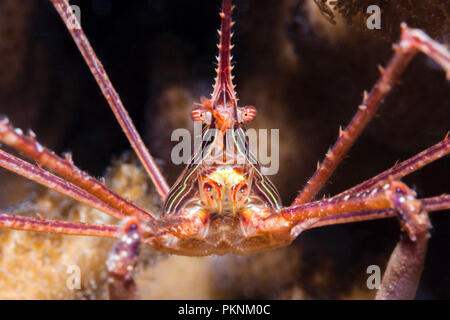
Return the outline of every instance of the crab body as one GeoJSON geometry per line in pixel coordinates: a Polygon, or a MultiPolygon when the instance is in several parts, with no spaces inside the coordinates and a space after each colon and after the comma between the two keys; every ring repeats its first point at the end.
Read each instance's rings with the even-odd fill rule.
{"type": "Polygon", "coordinates": [[[238,126],[225,132],[209,126],[204,128],[204,140],[213,140],[206,141],[193,157],[183,173],[172,188],[165,202],[164,211],[164,218],[181,218],[196,222],[199,229],[195,238],[185,239],[171,235],[167,235],[161,239],[159,250],[164,250],[166,242],[170,253],[195,255],[224,254],[230,252],[240,254],[248,254],[291,243],[285,235],[278,238],[267,234],[260,234],[249,236],[252,231],[248,224],[249,219],[257,217],[266,217],[273,213],[281,208],[281,201],[278,192],[268,178],[261,174],[261,168],[257,160],[249,151],[243,130],[238,126]]]}

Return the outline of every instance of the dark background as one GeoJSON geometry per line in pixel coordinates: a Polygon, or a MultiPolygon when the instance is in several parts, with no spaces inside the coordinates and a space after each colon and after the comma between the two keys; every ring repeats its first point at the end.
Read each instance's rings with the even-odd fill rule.
{"type": "MultiPolygon", "coordinates": [[[[422,28],[439,41],[448,42],[450,38],[449,21],[442,18],[445,12],[450,16],[449,4],[444,1],[429,1],[426,8],[410,6],[408,1],[399,1],[394,5],[381,1],[370,1],[383,9],[381,31],[369,31],[361,26],[361,19],[350,10],[346,21],[338,21],[338,26],[348,30],[334,39],[331,23],[314,24],[311,16],[318,18],[321,14],[311,12],[313,4],[295,0],[271,1],[237,0],[234,55],[237,91],[242,103],[255,105],[260,113],[255,128],[280,128],[280,173],[272,178],[279,189],[285,204],[289,203],[314,171],[316,164],[335,140],[339,126],[347,124],[361,100],[363,90],[369,90],[378,78],[377,64],[385,65],[392,54],[391,44],[399,38],[399,21],[407,21],[411,26],[422,28]]],[[[173,0],[125,1],[92,0],[71,2],[81,7],[81,24],[135,123],[171,184],[183,168],[170,165],[170,134],[174,128],[189,126],[189,113],[192,103],[210,94],[213,81],[217,38],[219,1],[204,0],[190,1],[173,0]]],[[[95,176],[101,176],[112,161],[130,148],[82,58],[49,1],[1,0],[0,8],[0,113],[8,115],[14,125],[23,129],[32,128],[42,143],[59,153],[70,150],[77,165],[95,176]]],[[[422,54],[412,62],[399,85],[380,110],[379,115],[370,125],[326,187],[327,195],[340,192],[392,166],[396,160],[404,160],[441,140],[450,129],[449,84],[440,68],[422,54]]],[[[289,285],[300,286],[312,298],[337,298],[347,293],[366,276],[364,270],[370,264],[384,265],[399,236],[399,228],[395,220],[328,227],[304,233],[295,243],[303,253],[304,261],[289,285]],[[316,280],[316,273],[321,273],[321,281],[316,280]]],[[[450,219],[447,212],[432,214],[433,231],[423,276],[417,298],[450,298],[450,219]]],[[[446,157],[404,180],[424,198],[450,191],[450,159],[446,157]]],[[[3,205],[11,204],[14,189],[25,181],[2,171],[0,175],[3,183],[0,200],[3,205]]],[[[249,298],[271,297],[275,294],[244,293],[235,289],[229,296],[249,298]]],[[[362,0],[356,4],[365,7],[362,0]]]]}

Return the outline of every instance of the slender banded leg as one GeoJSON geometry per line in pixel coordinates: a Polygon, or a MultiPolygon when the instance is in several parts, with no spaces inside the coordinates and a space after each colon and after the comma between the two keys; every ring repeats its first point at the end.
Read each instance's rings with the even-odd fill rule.
{"type": "Polygon", "coordinates": [[[429,231],[431,224],[429,220],[427,211],[423,207],[423,203],[415,198],[415,194],[406,189],[397,189],[392,196],[393,201],[399,214],[400,220],[403,227],[407,232],[408,237],[403,233],[390,258],[383,279],[380,290],[377,292],[376,299],[414,299],[417,288],[423,268],[427,247],[428,241],[430,237],[429,231]]]}
{"type": "Polygon", "coordinates": [[[119,241],[114,246],[110,253],[106,264],[109,276],[108,277],[108,284],[110,299],[118,300],[135,299],[137,292],[137,287],[135,282],[133,279],[133,273],[138,261],[141,240],[140,223],[136,218],[127,218],[120,233],[119,241]]]}
{"type": "MultiPolygon", "coordinates": [[[[413,172],[418,170],[432,162],[445,156],[450,153],[450,140],[447,135],[442,141],[414,156],[400,163],[372,178],[354,187],[339,194],[332,198],[340,198],[348,196],[373,192],[377,185],[384,185],[390,180],[397,180],[413,172]]],[[[322,218],[311,227],[317,227],[327,225],[376,219],[386,217],[386,215],[394,216],[396,214],[392,211],[374,210],[363,210],[361,211],[351,212],[328,216],[322,218]]],[[[444,195],[431,198],[422,199],[426,212],[436,211],[450,209],[450,195],[444,195]]]]}
{"type": "Polygon", "coordinates": [[[99,225],[74,222],[69,222],[63,221],[42,219],[18,216],[7,214],[0,214],[0,228],[12,229],[16,230],[29,231],[50,233],[57,234],[77,235],[86,236],[96,236],[103,237],[118,238],[118,227],[110,225],[99,225]]]}
{"type": "Polygon", "coordinates": [[[36,182],[85,204],[89,206],[122,220],[126,215],[120,211],[110,206],[99,199],[74,185],[48,172],[41,168],[13,156],[1,150],[0,151],[0,166],[4,168],[36,182]]]}
{"type": "MultiPolygon", "coordinates": [[[[309,229],[330,225],[334,225],[338,224],[360,222],[392,217],[396,217],[397,213],[395,209],[381,209],[377,210],[364,210],[351,212],[341,213],[334,215],[321,218],[306,228],[303,228],[302,231],[309,229]]],[[[444,195],[428,198],[419,199],[422,201],[424,210],[428,212],[432,212],[446,210],[450,209],[450,195],[444,195]]]]}
{"type": "MultiPolygon", "coordinates": [[[[406,185],[399,181],[390,181],[371,189],[354,194],[348,194],[340,195],[330,198],[301,205],[283,208],[273,215],[261,219],[255,218],[254,225],[258,228],[264,230],[273,230],[275,225],[281,225],[286,228],[290,228],[298,222],[310,219],[318,219],[317,222],[308,227],[308,229],[321,225],[327,225],[376,219],[394,216],[395,212],[390,209],[397,210],[398,204],[393,201],[392,196],[399,189],[408,189],[406,185]],[[326,223],[320,223],[323,219],[326,223]]],[[[425,199],[426,207],[430,211],[450,209],[450,198],[447,194],[442,196],[425,199]]]]}
{"type": "Polygon", "coordinates": [[[137,262],[141,240],[138,228],[138,219],[128,217],[122,230],[118,226],[89,224],[32,218],[5,214],[0,214],[0,228],[4,228],[18,230],[70,235],[91,236],[118,238],[118,241],[112,250],[107,261],[107,269],[109,273],[109,288],[111,299],[131,299],[136,297],[136,286],[132,277],[133,270],[137,262]]]}
{"type": "MultiPolygon", "coordinates": [[[[450,209],[450,195],[443,195],[426,199],[416,200],[414,192],[398,181],[393,181],[417,170],[431,162],[444,156],[450,152],[450,142],[447,136],[444,140],[417,155],[370,179],[355,187],[329,199],[298,206],[303,208],[297,211],[298,208],[290,212],[287,207],[288,216],[283,216],[283,219],[298,219],[298,223],[291,229],[291,235],[293,239],[304,230],[321,226],[398,216],[402,228],[407,233],[402,235],[390,257],[383,279],[381,289],[377,292],[376,299],[414,299],[424,263],[431,225],[428,216],[427,212],[450,209]],[[385,205],[387,209],[381,209],[385,205]]],[[[270,217],[264,227],[270,227],[273,222],[270,217]]]]}
{"type": "Polygon", "coordinates": [[[403,229],[406,233],[402,236],[390,258],[383,278],[382,285],[376,296],[377,299],[410,299],[414,298],[423,267],[429,235],[430,223],[427,210],[429,208],[437,210],[450,208],[450,197],[446,195],[422,200],[416,199],[416,194],[404,184],[398,181],[392,181],[381,188],[377,188],[355,195],[346,195],[300,206],[302,210],[295,209],[291,211],[282,209],[279,215],[275,215],[259,221],[253,221],[253,226],[257,231],[270,232],[281,230],[287,226],[286,221],[298,220],[296,224],[290,224],[292,240],[303,231],[316,226],[315,222],[331,216],[334,223],[346,212],[354,215],[346,216],[336,223],[354,222],[362,218],[376,219],[382,217],[397,216],[403,229]]]}
{"type": "Polygon", "coordinates": [[[429,212],[434,211],[438,211],[450,209],[450,195],[445,194],[443,195],[429,198],[421,199],[423,203],[424,207],[425,210],[429,212]]]}
{"type": "Polygon", "coordinates": [[[405,24],[402,24],[402,32],[400,42],[394,46],[395,53],[385,69],[380,68],[381,77],[369,93],[364,92],[363,101],[353,118],[343,131],[340,127],[339,136],[333,147],[328,151],[324,160],[318,167],[316,171],[291,205],[297,205],[309,202],[321,189],[328,180],[344,157],[377,111],[381,103],[386,97],[412,58],[420,51],[424,53],[440,64],[445,71],[448,79],[450,79],[450,54],[444,46],[432,40],[421,30],[408,28],[405,24]]]}
{"type": "MultiPolygon", "coordinates": [[[[285,225],[287,229],[292,227],[291,222],[296,222],[311,219],[315,219],[314,223],[310,223],[301,228],[304,230],[321,226],[378,219],[395,216],[395,211],[386,197],[386,189],[391,188],[391,182],[405,176],[450,153],[450,139],[447,135],[442,141],[416,155],[402,162],[372,178],[362,183],[331,198],[284,208],[278,212],[266,218],[262,219],[255,217],[253,223],[263,229],[269,228],[272,223],[276,225],[285,225]]],[[[429,212],[450,209],[450,195],[443,195],[422,200],[425,210],[429,212]]]]}
{"type": "MultiPolygon", "coordinates": [[[[407,233],[402,235],[390,257],[385,271],[383,277],[381,288],[376,295],[376,299],[413,299],[420,279],[426,254],[427,246],[430,235],[428,231],[430,227],[427,212],[450,209],[450,195],[442,195],[436,197],[415,200],[413,199],[402,203],[405,204],[414,203],[408,208],[415,208],[409,211],[405,205],[396,207],[396,209],[382,210],[368,210],[337,215],[326,217],[321,219],[310,228],[312,228],[335,224],[370,220],[396,216],[400,218],[403,229],[408,230],[408,228],[414,230],[414,242],[407,233]],[[413,217],[413,221],[418,221],[423,223],[412,223],[408,226],[408,217],[413,217]]],[[[397,194],[397,205],[402,196],[397,194]]],[[[300,231],[308,229],[307,227],[300,231]]]]}
{"type": "Polygon", "coordinates": [[[40,165],[49,169],[81,189],[106,203],[111,207],[127,215],[136,216],[148,220],[154,220],[152,215],[116,194],[109,189],[103,184],[74,165],[71,157],[67,155],[65,160],[51,151],[44,147],[37,141],[33,135],[27,136],[23,135],[22,130],[12,128],[9,123],[8,119],[5,118],[0,121],[0,142],[6,144],[22,153],[27,157],[35,161],[40,165]]]}
{"type": "Polygon", "coordinates": [[[169,191],[169,187],[151,155],[142,140],[126,110],[118,94],[112,84],[101,63],[97,57],[77,19],[69,5],[67,0],[50,0],[53,4],[67,28],[76,44],[108,103],[129,141],[144,167],[148,173],[162,199],[165,199],[169,191]]]}
{"type": "MultiPolygon", "coordinates": [[[[450,139],[447,135],[442,141],[411,158],[402,162],[372,178],[331,198],[296,206],[285,208],[281,211],[290,211],[293,216],[299,221],[306,219],[313,218],[317,221],[307,226],[309,227],[302,227],[302,231],[308,229],[328,225],[372,220],[395,216],[396,212],[392,209],[375,209],[366,204],[364,198],[379,192],[383,186],[388,185],[390,181],[399,179],[420,169],[428,164],[449,154],[450,152],[450,139]],[[346,201],[358,198],[361,197],[359,210],[346,201]]],[[[440,196],[430,198],[422,199],[425,210],[429,212],[450,209],[450,195],[445,194],[440,196]]],[[[285,219],[278,217],[274,217],[270,219],[285,219]]]]}
{"type": "Polygon", "coordinates": [[[152,246],[156,238],[169,234],[172,234],[180,238],[187,237],[197,231],[194,227],[202,227],[186,219],[177,219],[157,220],[150,222],[140,222],[136,217],[126,217],[123,221],[124,228],[114,225],[106,225],[90,224],[78,222],[71,222],[27,217],[9,214],[0,213],[0,228],[24,231],[29,231],[60,234],[87,236],[97,236],[102,237],[119,238],[128,232],[126,227],[135,224],[139,226],[139,241],[152,246]]]}
{"type": "Polygon", "coordinates": [[[432,162],[445,156],[450,153],[450,139],[448,135],[443,140],[431,147],[425,150],[405,161],[396,164],[391,168],[372,178],[340,194],[340,195],[344,194],[355,193],[372,188],[377,184],[379,184],[383,181],[385,181],[389,178],[398,180],[416,171],[432,162]]]}
{"type": "MultiPolygon", "coordinates": [[[[363,221],[372,220],[391,217],[398,216],[398,205],[391,196],[396,193],[397,189],[404,190],[408,190],[406,193],[416,195],[405,184],[399,181],[391,181],[376,186],[375,188],[352,194],[342,194],[334,197],[296,206],[286,207],[273,214],[266,217],[261,217],[256,215],[247,217],[245,223],[248,229],[247,233],[269,233],[284,232],[292,230],[291,235],[294,240],[302,231],[321,226],[363,221]]],[[[450,195],[445,194],[440,196],[419,200],[422,204],[424,210],[430,212],[450,209],[450,195]]],[[[406,231],[410,233],[410,237],[413,239],[412,229],[406,231]]]]}

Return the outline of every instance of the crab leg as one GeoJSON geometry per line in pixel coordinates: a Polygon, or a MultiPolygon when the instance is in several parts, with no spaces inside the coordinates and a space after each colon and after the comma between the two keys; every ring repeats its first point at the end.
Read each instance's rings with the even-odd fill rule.
{"type": "Polygon", "coordinates": [[[106,264],[109,275],[108,279],[109,293],[110,299],[117,300],[132,299],[136,299],[137,287],[135,282],[133,279],[133,272],[137,264],[138,260],[141,243],[141,225],[136,218],[128,218],[124,221],[124,225],[120,233],[120,239],[111,250],[106,264]]]}
{"type": "MultiPolygon", "coordinates": [[[[346,213],[348,214],[334,215],[323,218],[311,226],[307,225],[300,230],[295,230],[297,236],[299,232],[307,229],[326,225],[375,219],[393,216],[399,217],[403,229],[407,231],[407,235],[402,235],[393,252],[391,255],[385,272],[380,290],[377,292],[376,299],[413,299],[415,295],[422,271],[424,263],[428,241],[430,237],[429,232],[431,225],[428,216],[428,211],[435,211],[439,210],[450,209],[450,196],[447,195],[419,200],[415,199],[415,194],[400,182],[394,182],[391,187],[387,188],[386,197],[391,203],[393,208],[386,210],[374,210],[346,213]]],[[[360,193],[360,196],[364,197],[366,193],[360,193]]],[[[349,193],[343,197],[350,197],[349,193]]],[[[372,206],[366,202],[368,207],[372,206]]]]}
{"type": "Polygon", "coordinates": [[[19,151],[29,158],[39,163],[39,165],[45,167],[54,172],[73,184],[106,203],[111,207],[127,215],[137,216],[147,220],[154,220],[153,216],[147,212],[121,197],[113,192],[100,182],[74,165],[70,156],[66,156],[66,159],[63,159],[44,147],[31,135],[27,137],[22,134],[22,130],[10,127],[8,119],[0,120],[0,141],[19,151]]]}
{"type": "Polygon", "coordinates": [[[110,225],[100,225],[80,223],[69,222],[54,220],[50,220],[34,218],[4,214],[0,214],[0,228],[28,231],[43,232],[48,233],[61,234],[105,237],[118,238],[118,227],[110,225]]]}
{"type": "MultiPolygon", "coordinates": [[[[319,220],[307,228],[304,228],[304,230],[323,226],[347,223],[359,222],[394,217],[397,215],[395,209],[382,209],[378,210],[366,210],[343,213],[325,217],[319,220]]],[[[428,212],[447,210],[450,209],[450,195],[444,194],[444,195],[428,198],[419,199],[422,203],[424,210],[428,212]]]]}
{"type": "Polygon", "coordinates": [[[340,127],[339,136],[335,144],[327,153],[325,158],[313,175],[291,205],[297,205],[305,203],[314,198],[328,180],[344,157],[377,111],[381,103],[386,97],[412,58],[420,51],[429,56],[442,66],[446,73],[447,78],[450,79],[450,54],[444,46],[432,40],[423,32],[417,29],[409,29],[406,24],[402,24],[402,33],[400,42],[394,46],[395,53],[385,70],[380,67],[381,77],[372,89],[368,95],[365,91],[363,101],[353,118],[343,131],[340,127]]]}
{"type": "Polygon", "coordinates": [[[404,229],[408,232],[408,236],[403,235],[397,245],[390,257],[383,279],[380,290],[377,292],[376,299],[413,299],[416,293],[417,288],[423,268],[427,247],[428,241],[430,237],[429,231],[431,226],[427,212],[420,201],[414,199],[414,193],[403,190],[396,190],[396,195],[393,196],[396,209],[399,214],[400,221],[404,229]]]}
{"type": "MultiPolygon", "coordinates": [[[[415,193],[411,190],[402,182],[390,180],[382,185],[379,185],[372,189],[363,191],[358,193],[340,195],[330,198],[301,205],[283,208],[276,213],[264,218],[254,217],[250,217],[247,223],[252,226],[254,230],[262,232],[271,232],[289,230],[294,227],[300,222],[310,221],[312,222],[301,226],[301,230],[295,230],[293,235],[296,237],[301,231],[320,226],[370,220],[398,216],[398,209],[405,201],[413,206],[420,207],[427,211],[434,211],[450,209],[450,196],[446,195],[420,200],[415,199],[415,193]],[[410,200],[414,197],[414,201],[410,200]]],[[[417,236],[414,225],[410,223],[406,227],[411,239],[415,239],[417,236]]],[[[420,221],[412,221],[415,223],[420,224],[420,221]]],[[[410,218],[399,216],[405,219],[410,218]]]]}
{"type": "MultiPolygon", "coordinates": [[[[370,189],[391,179],[397,180],[409,174],[450,153],[450,140],[447,135],[442,141],[411,158],[400,163],[372,178],[354,187],[339,194],[332,198],[340,198],[360,193],[363,194],[370,191],[370,189]]],[[[313,228],[328,225],[385,218],[391,216],[395,216],[395,211],[391,209],[389,210],[365,210],[349,212],[325,217],[321,219],[310,228],[313,228]]],[[[429,212],[450,209],[450,195],[445,194],[436,197],[421,199],[425,210],[429,212]]]]}
{"type": "MultiPolygon", "coordinates": [[[[432,162],[445,156],[450,153],[450,139],[447,135],[442,141],[416,155],[413,157],[400,163],[372,178],[364,182],[329,199],[326,199],[308,204],[298,206],[301,207],[311,207],[313,212],[322,210],[322,214],[328,210],[321,207],[339,199],[348,199],[358,194],[363,196],[373,192],[377,185],[388,184],[388,180],[397,180],[427,165],[432,162]]],[[[322,226],[353,222],[365,221],[390,217],[394,217],[396,214],[394,209],[372,209],[366,208],[361,210],[333,213],[325,217],[321,217],[319,221],[315,223],[308,228],[314,228],[322,226]]],[[[443,195],[434,197],[421,199],[424,209],[429,212],[450,209],[450,195],[444,194],[443,195]]]]}
{"type": "Polygon", "coordinates": [[[340,195],[360,192],[372,188],[383,181],[385,181],[389,178],[397,180],[414,172],[434,161],[439,159],[449,154],[450,152],[450,139],[448,135],[443,140],[431,147],[423,151],[411,158],[393,166],[393,167],[362,183],[340,194],[340,195]]]}
{"type": "Polygon", "coordinates": [[[49,188],[70,197],[87,205],[122,220],[127,215],[116,209],[111,207],[102,201],[92,195],[72,184],[38,167],[11,155],[0,149],[0,166],[4,168],[20,175],[30,180],[32,180],[49,188]]]}
{"type": "Polygon", "coordinates": [[[390,257],[380,288],[377,293],[375,299],[380,300],[409,300],[414,299],[422,272],[427,250],[427,246],[430,235],[427,230],[419,235],[417,241],[411,241],[406,235],[402,235],[390,257]]]}
{"type": "Polygon", "coordinates": [[[445,194],[440,196],[422,199],[422,202],[425,210],[429,212],[434,211],[438,211],[450,209],[450,195],[445,194]]]}
{"type": "Polygon", "coordinates": [[[125,108],[118,94],[112,84],[101,63],[97,57],[72,10],[66,0],[51,0],[51,1],[62,19],[76,44],[107,101],[129,141],[144,167],[148,173],[162,199],[165,199],[169,191],[169,187],[150,153],[144,144],[125,108]]]}

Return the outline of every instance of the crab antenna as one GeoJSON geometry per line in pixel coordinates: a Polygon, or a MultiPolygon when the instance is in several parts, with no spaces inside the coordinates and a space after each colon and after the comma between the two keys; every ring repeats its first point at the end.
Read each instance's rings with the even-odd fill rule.
{"type": "Polygon", "coordinates": [[[220,41],[218,45],[219,53],[218,58],[217,76],[215,80],[214,90],[212,94],[212,99],[213,103],[216,102],[219,97],[221,92],[225,93],[224,97],[228,96],[235,104],[236,100],[236,94],[234,90],[235,87],[232,81],[233,78],[231,72],[233,68],[232,63],[231,51],[233,47],[231,44],[231,38],[232,36],[231,29],[234,23],[231,19],[232,13],[235,7],[232,4],[232,0],[222,0],[222,11],[220,12],[221,22],[221,28],[219,32],[220,41]]]}

